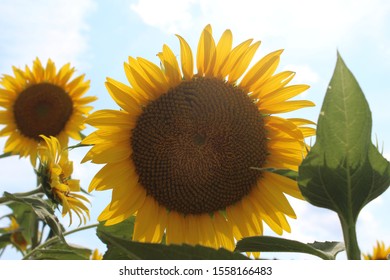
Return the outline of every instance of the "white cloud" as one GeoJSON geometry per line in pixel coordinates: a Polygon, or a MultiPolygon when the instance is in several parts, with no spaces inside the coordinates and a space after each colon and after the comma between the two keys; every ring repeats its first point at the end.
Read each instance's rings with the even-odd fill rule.
{"type": "Polygon", "coordinates": [[[31,65],[33,59],[38,55],[44,63],[48,58],[52,58],[56,63],[59,66],[70,61],[73,65],[80,63],[81,57],[88,48],[88,42],[85,33],[88,29],[85,19],[87,14],[94,6],[91,0],[59,0],[55,1],[43,0],[31,1],[15,0],[6,0],[0,2],[0,33],[2,38],[0,42],[0,54],[2,57],[2,65],[0,70],[9,73],[11,69],[11,65],[22,67],[27,64],[31,65]]]}
{"type": "Polygon", "coordinates": [[[247,0],[234,1],[224,0],[187,0],[179,1],[139,0],[137,4],[132,5],[132,9],[139,14],[145,23],[168,32],[176,31],[183,31],[191,27],[211,23],[215,29],[221,31],[226,28],[230,28],[239,40],[254,36],[263,39],[269,38],[283,43],[283,47],[298,47],[302,50],[316,52],[320,49],[329,47],[336,48],[342,42],[346,42],[355,36],[367,35],[372,36],[380,36],[386,27],[385,20],[390,11],[390,2],[382,0],[355,0],[340,1],[336,0],[322,1],[298,0],[294,1],[284,0],[269,1],[247,0]]]}
{"type": "Polygon", "coordinates": [[[143,21],[147,24],[153,26],[159,27],[168,32],[173,33],[191,26],[191,22],[193,21],[193,17],[191,11],[190,11],[196,1],[197,0],[167,0],[163,1],[149,0],[140,0],[137,4],[133,4],[129,7],[140,15],[143,21]]]}
{"type": "Polygon", "coordinates": [[[283,67],[286,72],[288,70],[296,72],[296,74],[294,77],[294,83],[296,84],[300,83],[309,84],[317,83],[320,79],[318,73],[313,70],[309,65],[295,65],[289,64],[283,67]]]}

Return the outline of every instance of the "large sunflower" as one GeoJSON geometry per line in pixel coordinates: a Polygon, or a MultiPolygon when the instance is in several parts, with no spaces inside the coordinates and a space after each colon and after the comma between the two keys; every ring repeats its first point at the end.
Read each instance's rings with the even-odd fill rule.
{"type": "Polygon", "coordinates": [[[3,88],[0,88],[0,106],[5,108],[5,111],[0,111],[0,124],[6,125],[0,132],[0,136],[9,136],[4,149],[6,153],[18,154],[22,157],[30,156],[31,162],[35,166],[38,145],[42,140],[39,135],[54,136],[59,139],[62,147],[67,147],[69,136],[77,140],[81,140],[80,130],[84,129],[84,119],[92,107],[85,105],[95,100],[97,97],[82,97],[89,88],[89,81],[84,81],[84,74],[70,81],[75,69],[66,64],[57,72],[54,63],[49,59],[45,69],[37,57],[31,70],[27,65],[24,71],[13,66],[14,77],[9,75],[3,75],[0,82],[3,88]]]}
{"type": "Polygon", "coordinates": [[[179,36],[181,55],[181,68],[172,50],[166,44],[158,55],[161,61],[161,68],[145,59],[130,57],[124,68],[131,87],[109,78],[106,83],[107,90],[122,110],[99,110],[88,117],[87,122],[98,129],[83,140],[84,144],[94,144],[83,160],[105,165],[92,180],[89,190],[112,190],[112,200],[98,218],[107,225],[118,223],[132,215],[136,215],[133,239],[142,242],[160,242],[165,234],[167,244],[177,243],[199,244],[216,248],[223,247],[234,250],[234,241],[246,236],[261,235],[263,231],[263,221],[279,234],[290,229],[286,216],[297,217],[284,194],[302,198],[296,182],[279,175],[264,170],[270,168],[296,170],[306,152],[304,137],[314,134],[314,129],[305,127],[310,121],[303,119],[285,119],[272,114],[287,112],[314,105],[311,101],[289,100],[307,89],[307,85],[287,85],[295,74],[289,70],[274,75],[282,50],[270,53],[246,71],[260,43],[247,40],[232,49],[232,33],[226,29],[217,45],[213,38],[211,28],[208,24],[201,34],[196,57],[197,74],[194,73],[193,54],[187,42],[179,36]]]}

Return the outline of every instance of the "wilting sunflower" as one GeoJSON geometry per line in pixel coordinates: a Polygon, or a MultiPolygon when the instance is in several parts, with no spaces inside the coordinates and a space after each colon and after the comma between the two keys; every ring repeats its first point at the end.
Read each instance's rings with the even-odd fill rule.
{"type": "Polygon", "coordinates": [[[89,81],[84,81],[84,75],[79,76],[71,81],[69,81],[76,69],[70,67],[70,63],[65,65],[57,72],[54,63],[49,59],[45,69],[37,57],[31,70],[27,65],[24,71],[13,66],[14,77],[9,75],[3,75],[0,82],[3,88],[0,88],[0,106],[5,108],[5,111],[0,111],[0,124],[6,125],[0,132],[0,136],[9,136],[4,149],[5,153],[19,154],[22,157],[30,156],[31,162],[35,167],[38,143],[42,141],[39,135],[52,136],[58,138],[63,148],[67,146],[69,136],[77,140],[81,140],[80,134],[80,130],[84,129],[84,121],[86,116],[92,107],[85,105],[95,100],[95,97],[82,97],[89,88],[89,81]]]}
{"type": "Polygon", "coordinates": [[[86,217],[89,217],[89,210],[83,202],[90,202],[86,197],[75,192],[80,192],[80,187],[79,180],[71,179],[71,175],[73,171],[73,162],[68,160],[68,153],[67,149],[62,150],[59,142],[56,138],[52,136],[49,138],[41,135],[46,145],[40,145],[38,148],[38,156],[41,162],[38,172],[40,182],[46,195],[55,203],[62,205],[62,217],[69,213],[70,221],[70,225],[72,222],[72,212],[74,212],[78,217],[80,221],[86,223],[86,217]]]}
{"type": "Polygon", "coordinates": [[[383,241],[381,242],[377,241],[377,244],[375,248],[374,246],[374,251],[372,255],[370,254],[363,254],[364,259],[369,260],[390,260],[390,246],[386,247],[384,242],[383,241]]]}
{"type": "Polygon", "coordinates": [[[10,218],[11,222],[11,225],[7,228],[5,230],[12,233],[10,239],[13,245],[19,249],[20,250],[24,252],[27,250],[27,245],[28,245],[27,241],[20,230],[21,230],[20,226],[17,221],[14,217],[12,217],[10,218]]]}
{"type": "Polygon", "coordinates": [[[264,170],[270,168],[297,170],[306,152],[304,137],[314,134],[314,130],[304,126],[313,122],[303,119],[286,119],[272,115],[287,112],[314,105],[311,101],[289,100],[307,89],[307,85],[286,86],[294,76],[294,72],[286,71],[274,75],[282,50],[270,53],[246,71],[260,43],[248,40],[233,48],[231,30],[226,30],[216,45],[211,28],[208,24],[201,34],[196,57],[197,73],[194,73],[193,54],[187,42],[179,35],[181,68],[172,50],[166,44],[158,55],[161,61],[161,68],[146,59],[130,57],[124,68],[131,87],[109,78],[106,83],[107,90],[122,110],[99,110],[88,117],[87,122],[98,129],[83,140],[84,144],[94,144],[83,160],[105,165],[92,180],[89,190],[112,190],[112,200],[98,218],[107,225],[118,223],[132,215],[136,215],[133,239],[142,242],[160,242],[165,234],[167,244],[176,243],[199,244],[215,248],[224,247],[233,251],[235,241],[247,236],[262,235],[264,221],[278,234],[291,229],[285,216],[297,217],[284,194],[302,198],[296,182],[279,175],[264,170]]]}

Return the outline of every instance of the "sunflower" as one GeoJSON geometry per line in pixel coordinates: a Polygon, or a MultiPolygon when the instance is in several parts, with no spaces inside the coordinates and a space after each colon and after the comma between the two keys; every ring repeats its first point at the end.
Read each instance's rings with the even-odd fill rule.
{"type": "Polygon", "coordinates": [[[67,146],[69,136],[77,140],[81,140],[80,131],[85,128],[83,123],[87,114],[93,108],[85,105],[95,100],[95,97],[82,97],[89,88],[89,81],[84,81],[84,74],[70,81],[71,77],[76,70],[68,64],[64,65],[57,74],[55,64],[49,59],[45,69],[37,57],[31,70],[27,65],[24,71],[13,66],[14,77],[9,75],[3,75],[0,81],[0,106],[5,108],[5,111],[0,111],[0,124],[6,125],[0,132],[0,136],[9,136],[4,149],[5,153],[19,154],[22,158],[29,156],[34,167],[36,165],[37,147],[42,140],[39,135],[52,136],[58,138],[63,148],[67,146]]]}
{"type": "Polygon", "coordinates": [[[181,68],[172,50],[166,44],[158,55],[161,62],[161,68],[146,59],[130,57],[124,68],[130,87],[108,77],[105,84],[109,93],[122,110],[99,110],[90,115],[86,122],[98,129],[84,139],[82,143],[94,145],[82,160],[106,165],[95,175],[88,190],[112,190],[112,200],[100,215],[98,219],[108,225],[119,223],[132,215],[136,215],[133,239],[142,242],[160,242],[165,235],[166,244],[198,244],[215,248],[223,247],[233,251],[235,240],[263,233],[263,221],[278,234],[291,230],[286,217],[297,217],[284,194],[302,198],[295,181],[266,170],[272,169],[297,169],[306,151],[305,137],[314,134],[314,129],[306,126],[313,123],[304,119],[286,119],[273,115],[315,105],[311,101],[289,100],[307,89],[307,85],[287,85],[294,76],[294,72],[286,71],[274,75],[282,50],[272,52],[247,69],[260,43],[247,40],[232,49],[232,34],[229,29],[223,33],[218,43],[213,40],[211,25],[207,25],[201,34],[197,50],[195,74],[192,50],[186,41],[179,35],[181,68]]]}
{"type": "Polygon", "coordinates": [[[62,217],[69,213],[70,221],[70,225],[72,222],[72,212],[74,212],[78,217],[80,221],[86,223],[86,217],[89,217],[89,210],[83,202],[90,202],[85,196],[74,192],[80,192],[80,187],[79,180],[71,179],[71,175],[73,171],[73,162],[68,160],[68,149],[62,150],[59,142],[56,138],[52,136],[49,138],[42,135],[45,145],[38,146],[38,155],[41,164],[38,171],[39,178],[44,191],[46,194],[54,203],[62,205],[62,217]]]}
{"type": "Polygon", "coordinates": [[[90,259],[93,260],[103,260],[103,255],[98,251],[100,250],[96,249],[92,252],[90,259]]]}
{"type": "Polygon", "coordinates": [[[13,245],[23,252],[25,252],[27,249],[28,243],[21,231],[20,225],[18,223],[16,219],[12,216],[10,218],[11,221],[11,225],[7,228],[5,230],[12,233],[10,239],[13,245]]]}
{"type": "Polygon", "coordinates": [[[374,251],[372,255],[368,254],[363,254],[364,259],[367,260],[389,260],[390,258],[390,246],[386,248],[385,244],[382,240],[382,242],[377,241],[377,244],[375,248],[374,246],[374,251]]]}

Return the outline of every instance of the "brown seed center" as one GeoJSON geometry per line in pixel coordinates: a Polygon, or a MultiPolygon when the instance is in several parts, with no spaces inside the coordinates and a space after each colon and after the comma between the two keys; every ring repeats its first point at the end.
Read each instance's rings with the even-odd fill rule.
{"type": "Polygon", "coordinates": [[[262,117],[257,108],[248,96],[239,88],[214,78],[197,78],[190,81],[184,81],[179,85],[146,106],[133,131],[131,143],[133,152],[132,156],[140,182],[147,192],[166,208],[185,214],[202,214],[224,209],[238,201],[247,194],[256,183],[261,174],[249,167],[260,167],[264,165],[267,154],[265,129],[262,117]]]}
{"type": "Polygon", "coordinates": [[[20,133],[27,137],[40,141],[39,135],[56,136],[63,130],[71,115],[73,110],[73,103],[71,98],[62,87],[48,83],[39,83],[31,86],[22,91],[17,98],[14,104],[13,110],[16,124],[20,133]]]}

